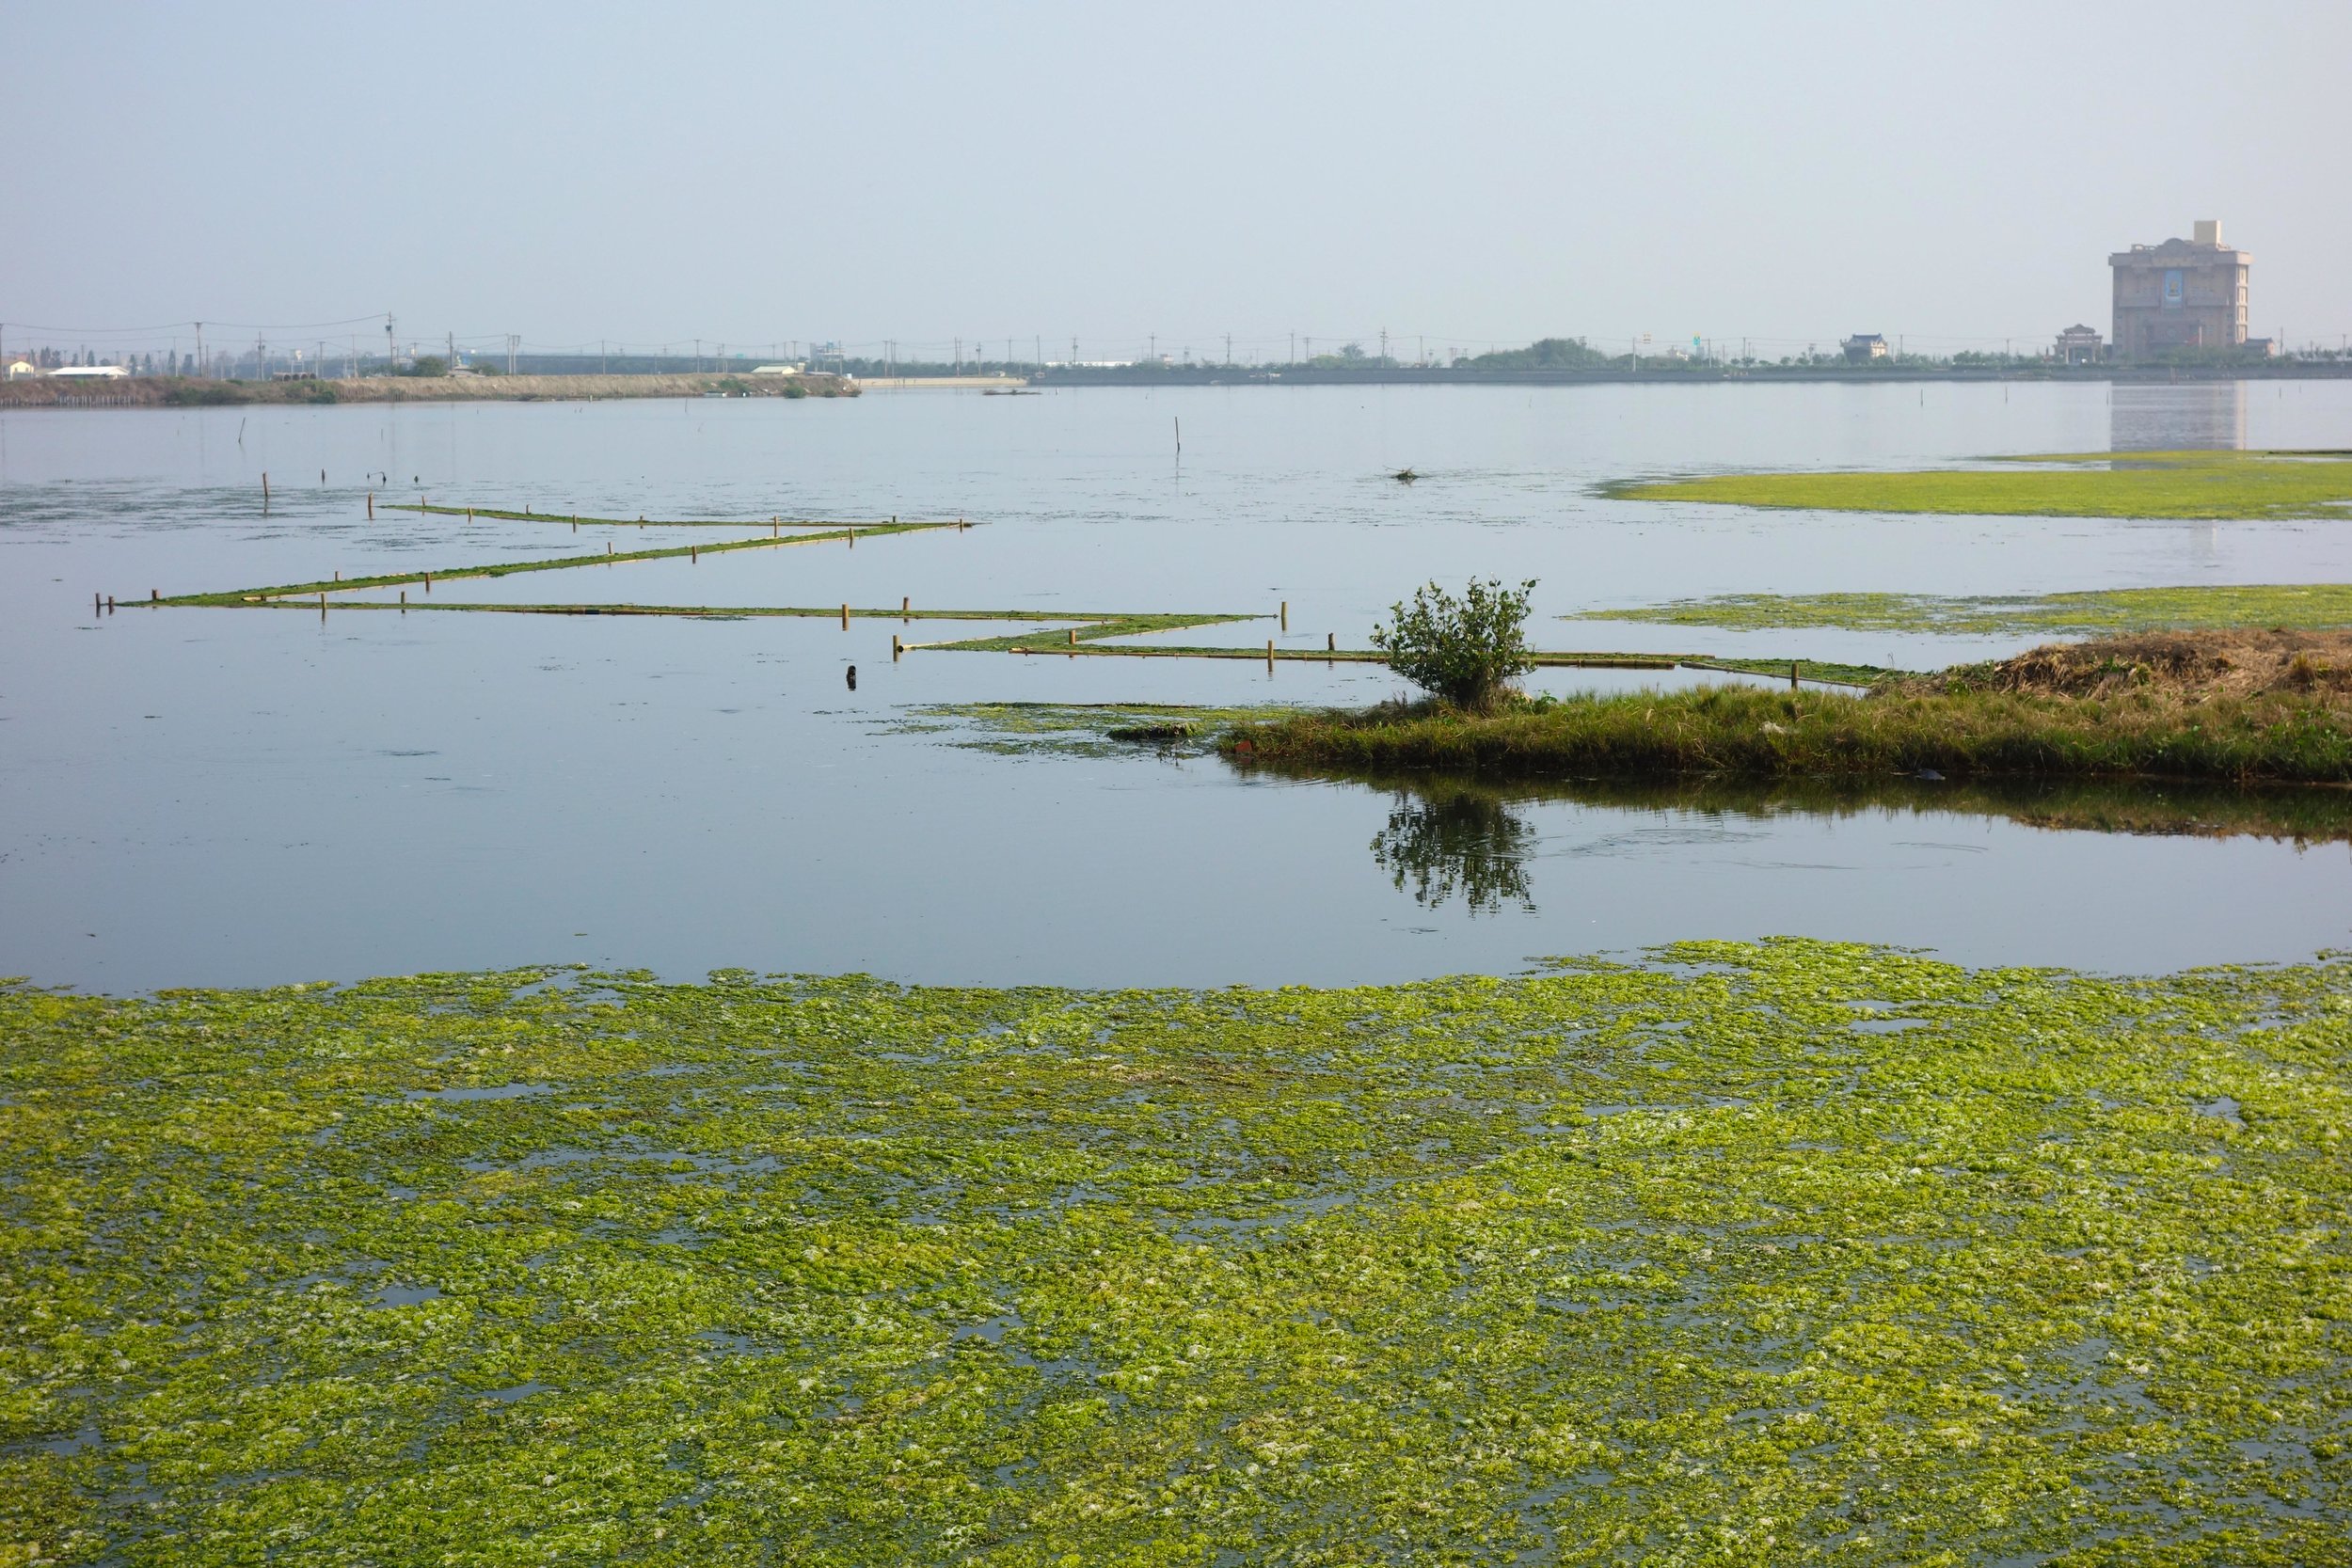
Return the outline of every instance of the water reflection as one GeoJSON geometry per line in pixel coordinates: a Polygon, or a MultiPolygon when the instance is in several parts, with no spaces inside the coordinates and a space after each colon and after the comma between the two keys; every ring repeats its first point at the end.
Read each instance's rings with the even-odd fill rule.
{"type": "Polygon", "coordinates": [[[2247,386],[2238,380],[2146,386],[2120,384],[2111,387],[2109,409],[2111,450],[2124,451],[2241,450],[2248,445],[2247,386]]]}
{"type": "Polygon", "coordinates": [[[2166,783],[2024,780],[1928,782],[1911,779],[1725,779],[1496,781],[1458,777],[1338,776],[1389,792],[1393,799],[1386,826],[1370,841],[1373,857],[1396,888],[1430,909],[1459,900],[1473,914],[1498,913],[1507,906],[1536,911],[1530,872],[1542,838],[1535,814],[1547,802],[1704,816],[1842,818],[1866,813],[1991,816],[2031,828],[2100,833],[2212,838],[2256,837],[2308,845],[2352,842],[2352,792],[2321,788],[2263,790],[2166,783]]]}
{"type": "Polygon", "coordinates": [[[1502,794],[1470,781],[1443,780],[1397,786],[1387,824],[1370,842],[1373,855],[1399,891],[1409,890],[1420,905],[1435,908],[1460,898],[1472,913],[1494,913],[1510,903],[1530,913],[1535,911],[1526,866],[1537,840],[1534,827],[1511,810],[1502,794]]]}

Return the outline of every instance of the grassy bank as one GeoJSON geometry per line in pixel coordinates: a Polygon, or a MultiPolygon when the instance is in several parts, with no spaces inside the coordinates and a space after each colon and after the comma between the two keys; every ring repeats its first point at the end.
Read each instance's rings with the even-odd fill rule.
{"type": "Polygon", "coordinates": [[[2352,517],[2352,463],[2344,452],[2189,451],[2174,452],[2070,454],[2015,461],[1986,468],[1868,472],[1738,473],[1622,483],[1603,488],[1613,497],[1648,501],[1692,501],[1770,508],[1937,514],[2197,518],[2352,517]]]}
{"type": "Polygon", "coordinates": [[[1587,699],[1523,701],[1487,717],[1430,706],[1386,705],[1361,712],[1313,712],[1233,729],[1224,743],[1229,754],[1282,765],[1374,771],[1422,768],[1543,775],[1818,775],[1936,772],[1946,775],[2139,776],[2253,783],[2352,784],[2352,638],[2343,634],[2208,634],[2075,644],[1882,686],[1867,696],[1724,688],[1587,699]]]}
{"type": "Polygon", "coordinates": [[[1661,967],[1586,961],[1550,976],[1321,991],[951,990],[724,972],[702,986],[545,971],[116,1001],[0,989],[0,1546],[13,1562],[488,1562],[1146,1563],[2323,1562],[2352,1549],[2352,1272],[2344,961],[2132,981],[1954,967],[1851,945],[1679,946],[1661,967]]]}
{"type": "Polygon", "coordinates": [[[2018,595],[1963,596],[1884,593],[1832,593],[1788,595],[1754,594],[1733,594],[1629,609],[1589,610],[1565,619],[1635,622],[1748,629],[1838,629],[1881,632],[1986,635],[2107,635],[2149,630],[2250,626],[2332,630],[2352,626],[2352,584],[2322,584],[2152,587],[2018,595]]]}

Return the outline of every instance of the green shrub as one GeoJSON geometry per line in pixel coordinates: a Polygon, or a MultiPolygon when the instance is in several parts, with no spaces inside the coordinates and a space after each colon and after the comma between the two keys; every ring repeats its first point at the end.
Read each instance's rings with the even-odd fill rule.
{"type": "Polygon", "coordinates": [[[1533,667],[1523,635],[1534,579],[1509,590],[1497,579],[1471,579],[1458,599],[1433,581],[1416,590],[1411,602],[1392,605],[1390,624],[1372,632],[1373,645],[1386,655],[1389,668],[1448,704],[1470,711],[1490,711],[1513,678],[1533,667]]]}
{"type": "Polygon", "coordinates": [[[424,356],[415,358],[410,365],[398,372],[401,375],[414,377],[440,377],[450,374],[448,362],[439,356],[424,356]]]}

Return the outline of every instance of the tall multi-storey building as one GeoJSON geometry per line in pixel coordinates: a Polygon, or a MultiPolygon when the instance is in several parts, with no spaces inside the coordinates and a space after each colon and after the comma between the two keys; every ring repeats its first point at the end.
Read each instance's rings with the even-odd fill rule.
{"type": "Polygon", "coordinates": [[[2169,239],[2155,246],[2138,245],[2109,257],[2113,278],[2113,326],[2110,353],[2123,358],[2150,357],[2181,347],[2242,347],[2248,342],[2249,254],[2224,245],[2218,220],[2198,220],[2191,240],[2169,239]]]}

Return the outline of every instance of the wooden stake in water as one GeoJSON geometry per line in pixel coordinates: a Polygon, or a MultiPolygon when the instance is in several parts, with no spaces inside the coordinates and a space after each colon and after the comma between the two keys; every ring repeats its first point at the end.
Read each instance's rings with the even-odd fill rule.
{"type": "Polygon", "coordinates": [[[1266,660],[1269,672],[1273,672],[1275,660],[1275,642],[1270,639],[1266,645],[1266,660]]]}
{"type": "Polygon", "coordinates": [[[1074,647],[1077,643],[1077,638],[1074,626],[1069,630],[1067,634],[1069,646],[1074,647]]]}
{"type": "Polygon", "coordinates": [[[841,627],[845,632],[850,629],[850,606],[845,602],[841,608],[841,627]]]}
{"type": "Polygon", "coordinates": [[[1790,676],[1791,689],[1795,690],[1800,689],[1798,661],[1792,659],[1790,669],[1790,676]]]}
{"type": "Polygon", "coordinates": [[[267,472],[263,471],[261,477],[264,504],[264,512],[268,510],[270,499],[270,488],[267,472]]]}
{"type": "Polygon", "coordinates": [[[902,620],[910,619],[911,615],[911,595],[902,596],[902,620]]]}
{"type": "Polygon", "coordinates": [[[898,634],[893,634],[892,642],[892,656],[895,660],[898,658],[902,651],[902,644],[898,634]]]}
{"type": "Polygon", "coordinates": [[[1280,601],[1279,613],[1279,621],[1281,629],[1287,632],[1288,619],[1288,610],[1287,601],[1280,601]]]}
{"type": "Polygon", "coordinates": [[[367,494],[367,516],[372,521],[374,515],[372,488],[367,494]]]}
{"type": "Polygon", "coordinates": [[[1327,652],[1336,652],[1336,633],[1327,633],[1327,652]]]}

